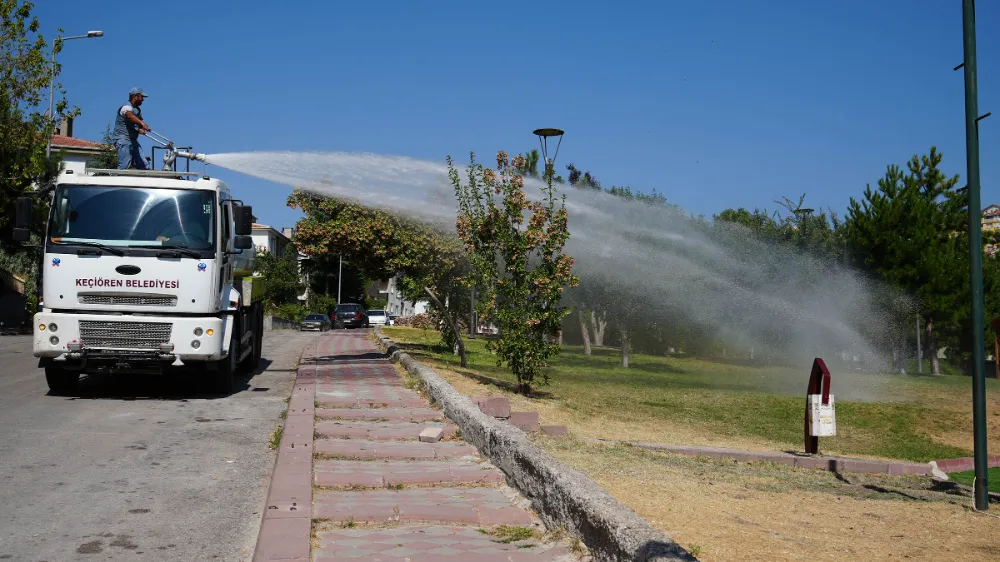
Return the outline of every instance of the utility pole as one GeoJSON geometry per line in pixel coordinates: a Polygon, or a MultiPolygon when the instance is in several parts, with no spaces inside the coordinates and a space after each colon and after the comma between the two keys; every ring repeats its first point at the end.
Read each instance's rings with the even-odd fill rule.
{"type": "Polygon", "coordinates": [[[338,281],[338,294],[337,303],[341,305],[341,295],[342,263],[342,255],[340,255],[339,258],[338,281]]]}
{"type": "Polygon", "coordinates": [[[974,0],[962,0],[964,62],[954,70],[964,67],[966,142],[967,152],[967,182],[970,262],[971,312],[973,352],[972,362],[974,445],[974,458],[975,476],[974,487],[975,509],[984,511],[989,509],[987,438],[984,359],[984,303],[982,269],[981,225],[980,174],[978,122],[990,114],[978,116],[978,96],[974,0]]]}

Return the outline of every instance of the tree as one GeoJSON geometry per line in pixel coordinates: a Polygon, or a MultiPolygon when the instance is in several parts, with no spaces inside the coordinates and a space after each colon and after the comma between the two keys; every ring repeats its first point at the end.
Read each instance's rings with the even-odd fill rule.
{"type": "Polygon", "coordinates": [[[906,172],[896,165],[889,166],[877,189],[867,185],[862,202],[851,198],[845,229],[851,251],[850,258],[855,264],[917,297],[919,312],[926,327],[926,347],[935,375],[941,371],[937,358],[938,345],[943,341],[953,345],[959,343],[963,325],[967,323],[968,281],[968,233],[964,223],[967,212],[967,198],[956,188],[958,176],[946,177],[939,167],[943,156],[932,146],[930,153],[922,156],[914,155],[907,164],[906,172]]]}
{"type": "Polygon", "coordinates": [[[538,164],[541,157],[538,149],[532,149],[524,154],[524,160],[522,161],[522,165],[518,170],[523,176],[530,177],[538,177],[538,164]]]}
{"type": "Polygon", "coordinates": [[[458,280],[466,266],[464,253],[456,239],[425,225],[391,212],[296,189],[288,198],[288,205],[306,214],[297,224],[296,240],[301,251],[315,260],[328,260],[342,254],[367,279],[387,279],[397,274],[402,274],[404,293],[414,301],[424,295],[430,298],[446,325],[442,333],[442,342],[454,349],[464,368],[468,364],[460,328],[455,311],[461,311],[458,280]]]}
{"type": "Polygon", "coordinates": [[[265,299],[271,309],[296,302],[302,288],[301,278],[298,266],[298,261],[292,251],[286,251],[284,255],[279,256],[267,251],[261,251],[257,254],[255,267],[257,272],[265,279],[265,299]]]}
{"type": "Polygon", "coordinates": [[[568,182],[575,187],[588,189],[601,190],[600,182],[593,177],[590,171],[583,172],[575,167],[574,163],[570,163],[566,166],[569,171],[568,182]]]}
{"type": "Polygon", "coordinates": [[[547,165],[541,201],[530,201],[524,191],[524,177],[517,172],[524,167],[524,157],[516,156],[512,162],[504,151],[497,153],[497,169],[487,169],[476,163],[474,154],[470,154],[470,164],[467,170],[468,182],[463,184],[451,158],[447,158],[449,174],[459,205],[456,228],[472,263],[469,283],[480,288],[482,296],[477,303],[477,311],[483,319],[494,318],[500,330],[499,339],[487,341],[487,349],[496,352],[498,366],[506,364],[517,379],[522,393],[529,394],[533,383],[540,374],[544,382],[548,382],[548,375],[544,370],[548,359],[559,352],[559,346],[552,342],[569,310],[559,304],[564,288],[577,285],[578,279],[572,273],[573,260],[562,251],[569,236],[564,195],[558,207],[552,169],[547,165]],[[525,225],[525,212],[531,214],[525,225]]]}
{"type": "MultiPolygon", "coordinates": [[[[57,118],[40,111],[43,99],[47,99],[49,80],[59,73],[59,64],[52,68],[47,57],[53,49],[57,54],[61,49],[61,43],[56,41],[51,50],[39,31],[40,23],[32,14],[33,2],[16,0],[0,0],[0,84],[0,267],[27,277],[25,288],[29,314],[33,313],[36,302],[39,258],[34,250],[13,241],[14,201],[37,186],[49,184],[59,171],[61,156],[55,153],[47,159],[46,148],[48,136],[54,131],[57,118]]],[[[48,201],[37,201],[32,230],[32,244],[37,245],[40,234],[38,230],[48,213],[48,201]]],[[[75,108],[70,111],[65,98],[54,105],[56,115],[75,116],[79,111],[75,108]]],[[[56,84],[57,93],[64,94],[61,84],[56,84]]]]}
{"type": "MultiPolygon", "coordinates": [[[[48,60],[50,51],[44,37],[38,32],[40,25],[36,17],[32,16],[33,3],[29,1],[11,0],[0,0],[0,58],[3,70],[0,74],[0,168],[0,249],[13,253],[23,251],[19,245],[14,244],[12,234],[15,199],[38,184],[48,183],[58,171],[59,157],[46,158],[45,151],[48,136],[53,132],[57,119],[39,112],[42,101],[46,97],[52,73],[58,74],[59,67],[52,68],[48,60]]],[[[79,110],[67,111],[67,102],[64,98],[54,105],[56,114],[74,116],[79,110]]],[[[37,205],[39,219],[46,214],[47,205],[37,205]]],[[[58,53],[62,45],[58,40],[52,48],[58,53]]],[[[64,93],[60,85],[58,92],[64,93]]]]}
{"type": "Polygon", "coordinates": [[[115,147],[110,124],[108,124],[102,138],[102,146],[101,151],[98,155],[92,162],[88,164],[88,168],[101,169],[108,169],[113,170],[118,168],[118,153],[115,147]]]}

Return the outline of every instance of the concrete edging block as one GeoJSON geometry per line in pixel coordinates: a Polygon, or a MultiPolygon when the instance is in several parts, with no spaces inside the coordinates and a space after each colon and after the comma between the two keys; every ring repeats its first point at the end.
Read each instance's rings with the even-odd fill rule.
{"type": "Polygon", "coordinates": [[[306,346],[301,353],[295,379],[289,399],[287,413],[282,425],[282,434],[271,470],[269,487],[253,556],[253,562],[277,561],[294,562],[308,562],[311,549],[313,471],[312,466],[312,454],[314,435],[315,366],[302,365],[302,359],[307,351],[316,352],[312,346],[306,346]]]}
{"type": "Polygon", "coordinates": [[[528,499],[537,513],[550,528],[561,527],[584,543],[598,561],[659,562],[669,560],[697,560],[665,533],[655,529],[631,509],[621,504],[588,476],[558,461],[534,445],[521,430],[485,414],[474,401],[459,393],[431,369],[403,352],[376,327],[377,342],[387,355],[423,381],[430,398],[443,407],[446,416],[461,428],[463,440],[473,445],[498,468],[503,472],[509,484],[528,499]]]}

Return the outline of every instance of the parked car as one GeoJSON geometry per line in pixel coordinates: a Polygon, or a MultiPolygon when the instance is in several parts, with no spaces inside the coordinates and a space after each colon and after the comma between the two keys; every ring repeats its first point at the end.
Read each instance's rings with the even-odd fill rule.
{"type": "Polygon", "coordinates": [[[385,326],[389,324],[389,317],[384,310],[378,309],[368,310],[367,313],[369,320],[370,324],[374,325],[378,325],[385,326]]]}
{"type": "Polygon", "coordinates": [[[338,304],[331,315],[337,328],[365,328],[369,327],[369,318],[365,311],[360,305],[352,303],[347,303],[343,304],[338,304]]]}
{"type": "Polygon", "coordinates": [[[309,313],[302,321],[299,327],[300,331],[309,331],[316,330],[322,332],[332,329],[332,323],[328,315],[320,313],[309,313]]]}

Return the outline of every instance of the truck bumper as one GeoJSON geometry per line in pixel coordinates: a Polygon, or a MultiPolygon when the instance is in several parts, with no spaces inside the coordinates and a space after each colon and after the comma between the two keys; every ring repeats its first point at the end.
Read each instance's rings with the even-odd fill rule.
{"type": "Polygon", "coordinates": [[[33,346],[35,356],[52,360],[110,359],[118,357],[131,357],[167,361],[210,361],[222,359],[228,355],[229,338],[233,323],[230,317],[177,317],[98,315],[41,312],[34,315],[33,346]]]}

